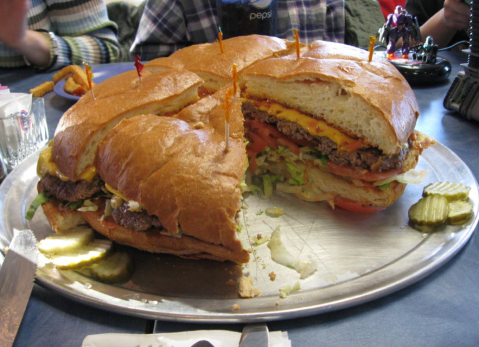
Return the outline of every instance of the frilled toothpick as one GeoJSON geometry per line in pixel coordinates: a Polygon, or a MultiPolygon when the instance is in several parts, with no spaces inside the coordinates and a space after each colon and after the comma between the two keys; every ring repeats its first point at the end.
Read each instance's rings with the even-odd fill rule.
{"type": "Polygon", "coordinates": [[[368,58],[369,64],[372,60],[374,52],[374,48],[376,41],[376,36],[369,36],[369,38],[370,44],[368,49],[369,53],[369,60],[368,58]]]}
{"type": "Polygon", "coordinates": [[[231,97],[232,89],[228,89],[225,94],[225,102],[223,106],[225,113],[225,152],[229,152],[229,139],[230,121],[231,101],[231,97]]]}
{"type": "Polygon", "coordinates": [[[221,53],[224,53],[223,38],[223,34],[221,30],[221,27],[218,34],[218,39],[220,47],[221,53]]]}
{"type": "Polygon", "coordinates": [[[236,98],[237,90],[237,78],[238,80],[237,73],[237,64],[234,63],[232,69],[233,87],[233,92],[234,98],[236,98]]]}
{"type": "Polygon", "coordinates": [[[137,73],[139,78],[139,82],[141,86],[142,80],[142,75],[143,65],[139,56],[137,55],[136,54],[134,66],[136,67],[137,73]]]}
{"type": "Polygon", "coordinates": [[[293,29],[295,39],[295,43],[297,58],[299,61],[300,57],[300,48],[299,35],[297,29],[293,29]]]}
{"type": "Polygon", "coordinates": [[[85,67],[86,74],[89,87],[92,99],[95,100],[94,91],[93,93],[92,84],[92,80],[94,76],[91,68],[86,62],[82,62],[85,67]]]}

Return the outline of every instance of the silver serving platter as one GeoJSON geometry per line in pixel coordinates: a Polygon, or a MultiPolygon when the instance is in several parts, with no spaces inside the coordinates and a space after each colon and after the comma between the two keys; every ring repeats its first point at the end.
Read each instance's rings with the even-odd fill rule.
{"type": "MultiPolygon", "coordinates": [[[[431,273],[452,258],[467,242],[475,230],[478,220],[478,187],[476,179],[462,160],[445,146],[438,144],[424,152],[417,169],[430,171],[426,181],[420,185],[408,185],[404,194],[394,205],[382,212],[371,214],[357,214],[338,209],[334,210],[326,203],[308,203],[289,196],[277,194],[267,200],[254,196],[245,197],[241,219],[245,229],[239,234],[247,248],[252,248],[251,262],[243,266],[227,263],[188,260],[167,255],[147,253],[129,249],[135,258],[136,268],[132,279],[121,285],[103,284],[75,272],[58,270],[43,257],[37,272],[37,283],[69,298],[103,309],[145,318],[176,321],[236,323],[267,321],[313,315],[352,306],[384,296],[418,281],[431,273]],[[420,198],[424,184],[446,180],[471,186],[470,199],[474,206],[474,218],[462,226],[447,226],[431,234],[424,234],[408,227],[407,210],[420,198]],[[273,262],[266,244],[250,247],[250,239],[258,234],[268,236],[279,225],[282,235],[282,240],[289,252],[299,259],[316,263],[317,271],[307,279],[301,279],[296,271],[273,262]],[[259,297],[243,299],[238,296],[237,283],[242,275],[254,278],[254,287],[262,291],[259,297]],[[279,289],[300,282],[301,289],[281,300],[279,289]],[[271,206],[282,207],[286,213],[282,217],[272,218],[262,211],[271,206]],[[273,271],[277,278],[272,282],[269,275],[273,271]]],[[[31,222],[24,220],[25,213],[36,194],[36,170],[37,154],[30,157],[11,173],[0,187],[0,246],[7,246],[12,237],[13,229],[31,228],[39,240],[53,232],[40,209],[31,222]]]]}

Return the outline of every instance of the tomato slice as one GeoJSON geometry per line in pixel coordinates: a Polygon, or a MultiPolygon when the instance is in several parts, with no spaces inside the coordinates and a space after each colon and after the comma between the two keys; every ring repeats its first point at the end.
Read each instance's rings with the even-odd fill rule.
{"type": "Polygon", "coordinates": [[[249,158],[249,162],[248,171],[253,172],[254,172],[258,169],[258,165],[256,161],[256,155],[249,158]]]}
{"type": "Polygon", "coordinates": [[[301,152],[299,147],[293,142],[287,138],[286,137],[284,138],[279,138],[277,141],[277,143],[281,146],[288,148],[294,153],[299,156],[301,152]]]}
{"type": "Polygon", "coordinates": [[[341,176],[347,176],[353,178],[360,179],[365,181],[372,182],[383,180],[401,173],[402,170],[400,169],[389,170],[381,172],[372,172],[365,170],[358,170],[352,167],[339,165],[328,160],[327,165],[329,169],[333,174],[341,176]]]}
{"type": "Polygon", "coordinates": [[[247,135],[249,141],[247,150],[252,153],[258,154],[259,153],[267,146],[267,143],[258,135],[250,131],[247,135]]]}
{"type": "Polygon", "coordinates": [[[105,217],[101,222],[101,224],[105,227],[109,229],[112,229],[119,226],[119,224],[118,224],[114,221],[113,217],[109,216],[107,217],[105,217]]]}
{"type": "Polygon", "coordinates": [[[258,120],[247,120],[245,123],[246,127],[250,128],[251,129],[261,129],[263,134],[274,137],[278,138],[283,137],[285,137],[285,135],[279,131],[276,127],[270,124],[262,122],[258,120]]]}
{"type": "Polygon", "coordinates": [[[373,213],[381,211],[385,209],[385,207],[371,206],[367,206],[363,205],[359,202],[356,202],[352,200],[344,198],[337,197],[334,201],[334,204],[339,207],[345,210],[357,213],[373,213]]]}

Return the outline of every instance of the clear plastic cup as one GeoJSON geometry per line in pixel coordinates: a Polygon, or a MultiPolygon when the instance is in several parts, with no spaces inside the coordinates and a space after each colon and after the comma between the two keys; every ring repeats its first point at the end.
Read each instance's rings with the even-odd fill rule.
{"type": "Polygon", "coordinates": [[[31,98],[31,95],[26,94],[25,99],[20,98],[10,105],[0,117],[0,150],[3,163],[6,168],[7,172],[9,172],[30,155],[47,144],[49,138],[43,98],[31,98]],[[28,98],[30,95],[31,103],[28,98]]]}

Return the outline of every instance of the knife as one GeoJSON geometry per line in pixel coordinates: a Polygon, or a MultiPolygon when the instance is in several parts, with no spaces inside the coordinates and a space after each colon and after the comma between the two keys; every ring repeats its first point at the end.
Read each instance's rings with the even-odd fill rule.
{"type": "Polygon", "coordinates": [[[266,324],[252,324],[244,326],[240,340],[239,347],[269,347],[269,332],[268,328],[266,324]]]}
{"type": "Polygon", "coordinates": [[[0,270],[0,347],[11,347],[13,344],[26,308],[33,286],[33,282],[37,265],[38,251],[36,238],[31,230],[14,230],[14,236],[11,242],[0,270]]]}

